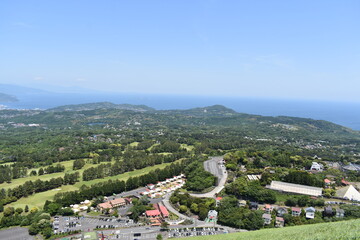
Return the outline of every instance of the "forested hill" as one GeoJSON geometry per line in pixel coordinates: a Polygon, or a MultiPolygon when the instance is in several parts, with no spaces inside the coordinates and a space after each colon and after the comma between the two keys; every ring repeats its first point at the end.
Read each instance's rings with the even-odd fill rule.
{"type": "Polygon", "coordinates": [[[360,146],[360,132],[326,121],[284,116],[274,117],[238,113],[233,110],[220,105],[184,110],[156,110],[146,106],[140,105],[116,104],[104,102],[96,103],[64,106],[44,111],[38,110],[0,110],[0,129],[8,129],[13,126],[8,122],[23,124],[39,124],[40,127],[48,129],[58,129],[73,128],[86,130],[96,129],[102,132],[101,128],[112,129],[116,131],[130,131],[139,137],[144,135],[155,136],[169,132],[177,131],[180,137],[186,134],[186,138],[203,139],[213,143],[228,142],[232,138],[231,144],[226,147],[231,149],[236,147],[244,141],[253,141],[258,142],[265,141],[277,144],[293,144],[305,149],[326,149],[337,145],[345,146],[351,148],[360,146]]]}
{"type": "Polygon", "coordinates": [[[175,114],[191,116],[198,117],[220,116],[233,116],[238,115],[240,114],[231,109],[221,105],[215,105],[206,107],[199,108],[195,108],[184,110],[170,110],[162,111],[163,113],[170,114],[175,114]]]}
{"type": "Polygon", "coordinates": [[[153,111],[154,109],[144,105],[140,105],[122,104],[116,104],[108,102],[99,102],[97,103],[90,103],[73,105],[69,105],[61,106],[47,110],[47,111],[51,112],[72,111],[84,111],[88,110],[105,109],[112,109],[129,110],[142,112],[147,111],[153,111]]]}
{"type": "Polygon", "coordinates": [[[3,103],[8,102],[15,102],[19,100],[14,96],[9,95],[4,93],[0,93],[0,103],[3,102],[3,103]]]}

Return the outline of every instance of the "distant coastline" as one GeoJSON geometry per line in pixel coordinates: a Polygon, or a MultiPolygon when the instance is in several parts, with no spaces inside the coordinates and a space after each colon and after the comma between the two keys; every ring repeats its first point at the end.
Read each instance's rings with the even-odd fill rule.
{"type": "Polygon", "coordinates": [[[159,95],[121,94],[33,94],[18,96],[19,102],[3,103],[0,108],[21,109],[48,109],[64,105],[99,102],[106,101],[118,104],[123,104],[123,103],[140,105],[142,104],[159,110],[178,109],[187,109],[197,107],[201,107],[218,104],[231,108],[240,113],[256,114],[266,116],[288,116],[310,118],[318,120],[325,120],[351,128],[355,130],[360,130],[360,104],[353,103],[338,103],[314,101],[260,99],[246,98],[207,97],[198,96],[181,96],[159,95]]]}

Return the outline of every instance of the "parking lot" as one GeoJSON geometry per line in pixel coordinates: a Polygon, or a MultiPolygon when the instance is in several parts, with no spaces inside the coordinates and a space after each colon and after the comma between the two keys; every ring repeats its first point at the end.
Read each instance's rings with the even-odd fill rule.
{"type": "Polygon", "coordinates": [[[153,232],[147,231],[149,232],[135,232],[137,231],[129,232],[125,232],[122,230],[114,230],[110,231],[98,231],[98,234],[104,234],[102,235],[106,238],[104,239],[120,239],[124,240],[143,239],[156,239],[156,238],[159,233],[155,231],[153,232]]]}
{"type": "Polygon", "coordinates": [[[94,229],[105,228],[109,228],[111,229],[123,227],[132,227],[137,226],[131,219],[117,218],[100,218],[78,217],[73,217],[55,216],[53,225],[54,233],[63,233],[72,231],[76,230],[87,231],[93,231],[94,229]]]}
{"type": "Polygon", "coordinates": [[[31,240],[35,239],[34,237],[29,235],[28,230],[27,228],[15,227],[16,228],[12,228],[3,230],[0,231],[0,239],[13,240],[31,240]]]}
{"type": "Polygon", "coordinates": [[[202,228],[196,227],[198,228],[174,228],[169,230],[168,235],[169,238],[188,237],[195,236],[204,236],[213,235],[229,233],[227,231],[222,228],[214,227],[200,227],[202,228]]]}

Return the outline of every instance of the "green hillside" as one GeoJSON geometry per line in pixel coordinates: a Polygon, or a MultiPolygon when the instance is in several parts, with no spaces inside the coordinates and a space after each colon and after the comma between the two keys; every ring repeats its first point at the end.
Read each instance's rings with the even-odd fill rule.
{"type": "Polygon", "coordinates": [[[360,218],[355,220],[317,224],[297,226],[293,227],[287,227],[279,229],[266,229],[255,231],[247,232],[235,233],[224,235],[205,236],[199,237],[192,237],[187,239],[199,240],[203,239],[210,240],[224,239],[229,240],[280,240],[284,239],[299,240],[330,240],[341,239],[346,240],[350,239],[354,240],[356,239],[360,239],[360,218]]]}

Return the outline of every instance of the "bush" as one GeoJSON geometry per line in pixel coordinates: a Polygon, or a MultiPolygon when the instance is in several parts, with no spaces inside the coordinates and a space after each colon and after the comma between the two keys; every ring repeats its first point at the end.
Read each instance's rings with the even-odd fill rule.
{"type": "Polygon", "coordinates": [[[182,204],[179,208],[179,211],[182,213],[186,213],[188,210],[187,206],[183,205],[182,204]]]}

